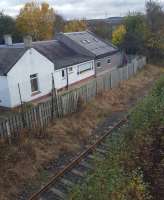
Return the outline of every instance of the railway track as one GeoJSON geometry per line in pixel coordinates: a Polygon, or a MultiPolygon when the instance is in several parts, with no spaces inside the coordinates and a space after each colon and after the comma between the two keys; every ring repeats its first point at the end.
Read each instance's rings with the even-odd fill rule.
{"type": "Polygon", "coordinates": [[[107,139],[110,135],[124,124],[126,123],[127,119],[127,117],[125,117],[122,119],[117,123],[112,126],[108,126],[105,130],[103,135],[97,138],[95,143],[88,148],[76,158],[73,160],[66,166],[57,174],[53,177],[52,178],[48,184],[44,186],[41,190],[32,195],[28,200],[67,200],[68,198],[68,194],[71,188],[76,184],[82,182],[88,172],[93,170],[94,168],[91,161],[94,159],[93,153],[97,152],[99,156],[98,155],[98,159],[105,159],[105,156],[107,153],[108,146],[106,142],[107,139]]]}

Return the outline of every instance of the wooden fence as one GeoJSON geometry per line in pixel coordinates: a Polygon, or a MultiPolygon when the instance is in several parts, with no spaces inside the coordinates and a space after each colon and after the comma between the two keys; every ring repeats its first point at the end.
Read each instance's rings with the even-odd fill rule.
{"type": "Polygon", "coordinates": [[[78,103],[79,99],[82,99],[84,103],[87,103],[100,93],[101,93],[110,89],[116,87],[124,80],[128,79],[136,74],[138,70],[144,67],[146,63],[146,57],[136,57],[130,63],[123,67],[112,71],[105,74],[92,80],[88,83],[80,87],[61,95],[58,95],[54,98],[43,103],[39,104],[35,107],[26,109],[25,108],[23,112],[13,115],[5,120],[0,122],[0,139],[7,139],[10,143],[12,138],[17,138],[21,133],[23,129],[34,130],[39,133],[45,130],[49,123],[57,118],[61,118],[66,115],[70,113],[76,112],[78,108],[78,103]]]}

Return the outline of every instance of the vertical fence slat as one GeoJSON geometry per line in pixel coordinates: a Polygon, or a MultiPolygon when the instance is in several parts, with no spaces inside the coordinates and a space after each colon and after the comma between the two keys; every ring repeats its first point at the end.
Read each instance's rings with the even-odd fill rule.
{"type": "Polygon", "coordinates": [[[48,100],[48,101],[37,105],[36,107],[30,108],[25,107],[23,113],[17,113],[10,117],[6,120],[0,121],[0,139],[8,139],[9,143],[11,138],[19,136],[21,131],[24,126],[25,121],[25,128],[30,129],[38,129],[42,130],[46,128],[51,120],[53,119],[60,118],[67,114],[72,113],[77,111],[78,102],[79,98],[82,98],[85,104],[86,103],[91,100],[100,93],[101,93],[110,89],[116,87],[124,80],[126,80],[136,74],[138,70],[143,68],[146,64],[146,57],[135,58],[129,63],[125,66],[112,71],[107,73],[92,80],[88,83],[82,86],[64,94],[60,95],[56,94],[52,104],[52,100],[48,100]],[[52,105],[54,110],[53,114],[53,118],[52,117],[52,105]]]}

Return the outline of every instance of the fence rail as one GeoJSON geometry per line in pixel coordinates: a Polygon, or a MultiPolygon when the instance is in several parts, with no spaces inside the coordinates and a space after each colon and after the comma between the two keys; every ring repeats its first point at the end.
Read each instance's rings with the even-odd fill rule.
{"type": "Polygon", "coordinates": [[[7,139],[10,143],[12,138],[19,137],[23,129],[35,130],[39,133],[44,130],[48,126],[49,122],[57,118],[61,118],[66,115],[77,111],[79,98],[82,98],[84,103],[86,103],[93,99],[94,97],[103,92],[116,87],[124,80],[126,80],[135,75],[139,69],[141,69],[145,66],[146,62],[146,57],[136,57],[130,63],[123,67],[112,71],[105,74],[92,80],[88,83],[80,87],[61,95],[57,95],[53,100],[49,100],[43,103],[39,104],[35,107],[29,108],[24,110],[24,112],[13,115],[5,120],[0,122],[0,139],[7,139]]]}

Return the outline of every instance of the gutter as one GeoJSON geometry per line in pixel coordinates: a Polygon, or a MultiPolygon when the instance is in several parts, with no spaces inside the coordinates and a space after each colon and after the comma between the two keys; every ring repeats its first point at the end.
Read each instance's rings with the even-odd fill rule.
{"type": "Polygon", "coordinates": [[[120,52],[120,50],[116,50],[114,51],[102,54],[95,56],[95,59],[100,59],[104,57],[114,55],[116,53],[120,52]]]}

